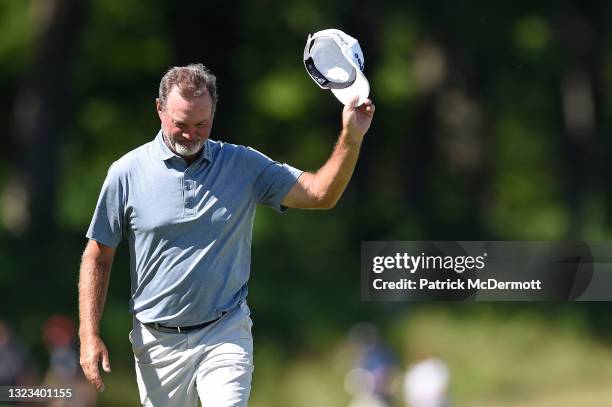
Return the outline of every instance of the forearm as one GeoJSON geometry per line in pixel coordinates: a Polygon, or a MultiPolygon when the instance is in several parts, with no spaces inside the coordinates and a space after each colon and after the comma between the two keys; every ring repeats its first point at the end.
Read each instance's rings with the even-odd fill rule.
{"type": "Polygon", "coordinates": [[[105,259],[93,253],[89,245],[83,256],[80,269],[79,284],[79,316],[80,320],[79,335],[82,338],[88,336],[99,336],[99,324],[104,306],[109,282],[110,272],[112,264],[112,259],[105,259]]]}
{"type": "Polygon", "coordinates": [[[311,193],[318,198],[323,207],[333,207],[341,197],[353,173],[358,158],[363,136],[356,136],[343,129],[334,148],[333,153],[327,161],[317,172],[312,175],[310,182],[311,193]]]}
{"type": "Polygon", "coordinates": [[[356,97],[351,104],[343,107],[342,130],[332,153],[326,163],[315,173],[303,173],[281,202],[283,206],[294,208],[310,208],[329,209],[335,205],[344,191],[353,173],[358,157],[363,138],[369,128],[375,109],[373,103],[368,99],[359,107],[355,106],[356,97]]]}

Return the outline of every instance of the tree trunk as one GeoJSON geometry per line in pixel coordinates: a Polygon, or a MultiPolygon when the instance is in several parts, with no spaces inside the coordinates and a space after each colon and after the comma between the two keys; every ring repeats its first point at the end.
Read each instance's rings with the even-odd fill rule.
{"type": "Polygon", "coordinates": [[[16,148],[12,158],[14,171],[3,192],[4,223],[13,235],[43,238],[48,237],[56,228],[57,170],[57,159],[61,133],[69,120],[71,93],[71,76],[76,47],[86,11],[87,1],[79,0],[49,0],[32,3],[31,25],[38,28],[33,45],[33,60],[31,69],[17,93],[14,106],[12,134],[16,148]]]}

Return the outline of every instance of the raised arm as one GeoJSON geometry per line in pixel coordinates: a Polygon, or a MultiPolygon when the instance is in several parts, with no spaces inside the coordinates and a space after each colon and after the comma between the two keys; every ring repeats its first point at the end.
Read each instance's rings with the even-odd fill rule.
{"type": "Polygon", "coordinates": [[[285,197],[282,203],[283,206],[294,208],[327,209],[334,207],[345,189],[353,173],[358,157],[363,138],[370,126],[374,114],[375,106],[370,99],[360,106],[355,106],[356,100],[344,107],[342,115],[342,129],[337,142],[329,159],[319,170],[314,173],[306,172],[301,175],[293,187],[285,197]]]}
{"type": "Polygon", "coordinates": [[[86,377],[100,391],[104,391],[104,385],[99,370],[98,363],[102,361],[102,366],[105,372],[111,372],[108,351],[99,334],[99,324],[104,306],[109,282],[110,273],[115,251],[112,247],[106,246],[94,240],[90,240],[87,245],[82,258],[79,280],[79,315],[80,319],[79,336],[81,345],[80,352],[80,363],[86,377]]]}

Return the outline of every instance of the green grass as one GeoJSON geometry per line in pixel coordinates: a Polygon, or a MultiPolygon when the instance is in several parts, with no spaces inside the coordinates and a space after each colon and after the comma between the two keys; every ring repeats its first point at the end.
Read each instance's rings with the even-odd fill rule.
{"type": "MultiPolygon", "coordinates": [[[[405,367],[414,360],[415,355],[430,355],[444,358],[451,369],[451,395],[455,406],[543,407],[548,406],[591,406],[612,405],[612,392],[609,385],[612,380],[612,353],[607,343],[595,339],[588,334],[580,317],[565,314],[556,318],[534,312],[512,315],[500,315],[486,311],[479,313],[469,312],[464,316],[434,308],[415,311],[409,319],[397,321],[389,328],[387,338],[401,355],[405,367]]],[[[338,345],[325,354],[304,354],[296,350],[297,356],[274,357],[274,345],[264,343],[255,344],[261,354],[257,362],[251,406],[345,406],[349,399],[343,388],[344,376],[350,365],[351,348],[338,337],[338,345]]],[[[397,399],[401,401],[401,376],[396,383],[397,399]]]]}
{"type": "MultiPolygon", "coordinates": [[[[412,355],[425,353],[441,357],[447,361],[452,373],[452,393],[457,405],[511,405],[546,402],[558,398],[560,391],[578,396],[592,394],[590,389],[605,388],[612,378],[612,353],[607,345],[591,338],[585,332],[579,319],[568,323],[568,317],[556,319],[536,314],[522,314],[510,316],[489,314],[476,315],[466,318],[451,317],[443,311],[428,311],[416,315],[405,323],[404,340],[406,344],[408,361],[412,355]]],[[[612,399],[609,392],[602,392],[610,405],[612,399]]],[[[551,402],[545,405],[558,405],[551,402]]]]}

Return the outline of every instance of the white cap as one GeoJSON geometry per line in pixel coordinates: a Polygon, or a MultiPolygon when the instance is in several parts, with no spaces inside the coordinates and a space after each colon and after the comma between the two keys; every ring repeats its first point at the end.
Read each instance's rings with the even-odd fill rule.
{"type": "Polygon", "coordinates": [[[330,89],[341,102],[346,105],[357,95],[359,96],[358,106],[364,103],[368,97],[370,88],[368,81],[363,73],[364,67],[364,60],[363,53],[356,39],[337,29],[327,29],[308,36],[307,42],[304,51],[304,64],[311,78],[323,89],[330,89]]]}

